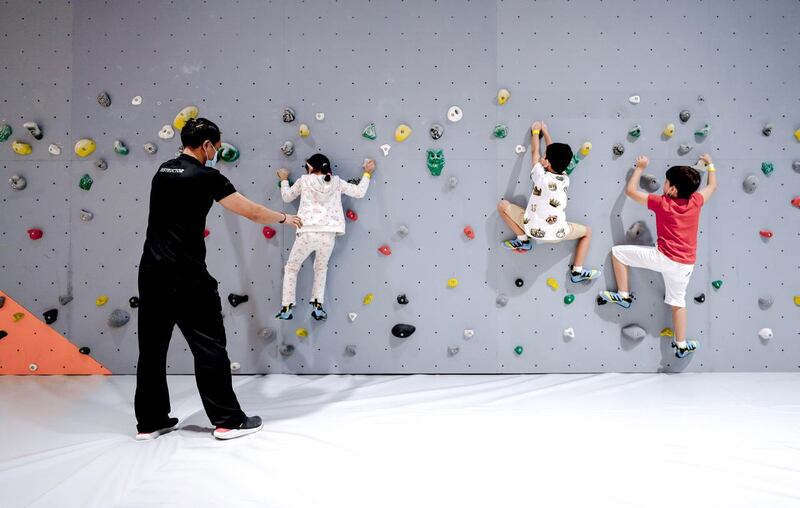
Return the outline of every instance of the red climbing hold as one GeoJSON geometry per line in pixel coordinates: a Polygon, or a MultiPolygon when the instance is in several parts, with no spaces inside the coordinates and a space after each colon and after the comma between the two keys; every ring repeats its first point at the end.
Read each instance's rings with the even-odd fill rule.
{"type": "Polygon", "coordinates": [[[27,232],[31,240],[37,240],[42,238],[43,236],[43,231],[40,229],[36,228],[32,228],[27,231],[27,232]]]}
{"type": "Polygon", "coordinates": [[[466,226],[463,231],[465,235],[468,239],[472,240],[475,238],[475,234],[473,228],[472,230],[471,226],[466,226]]]}
{"type": "Polygon", "coordinates": [[[206,229],[204,231],[204,238],[208,237],[210,234],[210,230],[206,229]]]}
{"type": "Polygon", "coordinates": [[[791,202],[794,207],[800,208],[800,197],[795,197],[791,202]]]}
{"type": "Polygon", "coordinates": [[[351,210],[349,210],[346,212],[346,216],[349,220],[353,221],[357,221],[358,219],[358,215],[355,211],[351,210]]]}
{"type": "Polygon", "coordinates": [[[390,247],[387,245],[382,245],[378,250],[380,253],[386,256],[392,255],[391,254],[392,252],[390,247]]]}
{"type": "Polygon", "coordinates": [[[276,234],[276,230],[268,226],[265,226],[262,231],[263,235],[266,239],[270,239],[274,237],[276,234]]]}
{"type": "Polygon", "coordinates": [[[759,233],[761,237],[766,238],[772,238],[773,236],[773,232],[769,230],[761,230],[759,233]]]}

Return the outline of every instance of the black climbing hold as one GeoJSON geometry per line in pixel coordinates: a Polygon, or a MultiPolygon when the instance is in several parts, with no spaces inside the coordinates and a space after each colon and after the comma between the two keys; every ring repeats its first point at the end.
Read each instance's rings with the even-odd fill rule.
{"type": "Polygon", "coordinates": [[[397,297],[397,302],[402,305],[405,305],[409,303],[409,301],[406,295],[404,294],[402,294],[397,297]]]}
{"type": "Polygon", "coordinates": [[[230,304],[234,307],[236,307],[240,304],[248,301],[249,297],[246,295],[238,295],[232,293],[228,295],[228,300],[230,304]]]}
{"type": "Polygon", "coordinates": [[[129,304],[131,308],[137,308],[139,305],[139,298],[136,296],[134,296],[129,299],[129,304]]]}
{"type": "Polygon", "coordinates": [[[9,334],[4,330],[0,330],[0,339],[1,339],[7,336],[9,334]]]}
{"type": "Polygon", "coordinates": [[[598,305],[606,305],[607,303],[607,301],[603,298],[601,296],[597,296],[596,299],[597,306],[598,305]]]}
{"type": "Polygon", "coordinates": [[[48,325],[53,323],[57,320],[58,316],[58,309],[53,308],[55,309],[46,310],[43,314],[45,321],[48,325]]]}
{"type": "Polygon", "coordinates": [[[86,355],[90,354],[91,350],[89,347],[84,346],[84,347],[79,348],[79,353],[82,354],[86,355]]]}
{"type": "Polygon", "coordinates": [[[6,299],[4,296],[0,296],[0,308],[2,308],[4,306],[6,299]]]}
{"type": "Polygon", "coordinates": [[[396,324],[392,329],[392,333],[395,337],[402,338],[406,338],[413,334],[416,329],[413,325],[403,324],[396,324]]]}
{"type": "Polygon", "coordinates": [[[701,293],[694,297],[694,299],[697,303],[701,303],[705,302],[706,297],[704,293],[701,293]]]}
{"type": "Polygon", "coordinates": [[[524,280],[520,278],[517,278],[515,281],[515,286],[518,287],[523,287],[524,283],[524,280]]]}

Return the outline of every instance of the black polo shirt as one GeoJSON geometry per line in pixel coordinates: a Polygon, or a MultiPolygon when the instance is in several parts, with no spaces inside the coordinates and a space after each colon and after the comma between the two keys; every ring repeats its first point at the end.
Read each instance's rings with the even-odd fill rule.
{"type": "Polygon", "coordinates": [[[205,262],[206,252],[204,233],[207,215],[214,201],[218,201],[236,192],[232,183],[216,169],[208,168],[189,155],[182,154],[177,158],[163,163],[152,180],[150,198],[148,226],[140,268],[155,270],[169,279],[202,282],[209,280],[205,262]]]}

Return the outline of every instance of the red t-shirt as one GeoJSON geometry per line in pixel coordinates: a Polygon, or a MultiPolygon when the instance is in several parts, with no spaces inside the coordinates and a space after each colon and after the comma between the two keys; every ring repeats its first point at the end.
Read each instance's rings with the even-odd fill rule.
{"type": "Polygon", "coordinates": [[[675,199],[662,195],[648,195],[647,207],[655,213],[658,239],[657,244],[659,251],[669,258],[679,263],[686,264],[694,264],[696,259],[697,234],[698,230],[700,211],[704,203],[703,196],[695,191],[689,199],[675,199]]]}

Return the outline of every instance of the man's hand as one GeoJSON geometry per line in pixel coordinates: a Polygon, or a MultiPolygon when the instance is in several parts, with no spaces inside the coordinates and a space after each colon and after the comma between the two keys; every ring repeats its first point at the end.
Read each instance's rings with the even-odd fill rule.
{"type": "Polygon", "coordinates": [[[547,124],[543,121],[540,122],[541,127],[541,131],[545,134],[549,132],[547,124]]]}
{"type": "Polygon", "coordinates": [[[636,158],[636,168],[641,169],[643,169],[647,167],[649,163],[649,159],[645,156],[641,155],[636,158]]]}
{"type": "Polygon", "coordinates": [[[279,179],[283,181],[288,180],[290,172],[286,168],[282,168],[277,171],[277,175],[279,179]]]}
{"type": "Polygon", "coordinates": [[[376,165],[375,161],[371,159],[367,159],[364,164],[363,167],[364,172],[371,175],[375,170],[376,169],[376,165]]]}
{"type": "Polygon", "coordinates": [[[303,225],[302,221],[298,216],[294,215],[286,214],[286,221],[285,219],[284,225],[290,225],[295,227],[296,228],[301,228],[303,225]]]}
{"type": "Polygon", "coordinates": [[[699,158],[699,160],[705,163],[705,165],[710,165],[714,164],[709,154],[702,154],[699,158]]]}

